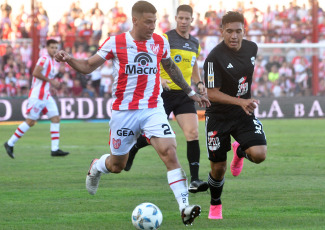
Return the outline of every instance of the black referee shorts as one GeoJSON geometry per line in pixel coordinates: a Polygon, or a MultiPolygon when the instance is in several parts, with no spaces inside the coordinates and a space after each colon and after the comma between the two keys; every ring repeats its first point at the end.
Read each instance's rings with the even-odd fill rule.
{"type": "Polygon", "coordinates": [[[266,145],[267,143],[265,133],[264,134],[262,123],[253,115],[245,115],[237,119],[219,119],[212,114],[206,114],[206,144],[210,161],[215,162],[222,162],[227,160],[227,152],[231,150],[231,136],[241,145],[241,149],[244,151],[250,147],[260,145],[266,145]]]}
{"type": "Polygon", "coordinates": [[[166,91],[164,90],[161,95],[163,99],[165,111],[168,117],[169,117],[170,113],[173,112],[175,116],[179,114],[191,113],[195,113],[196,114],[195,102],[182,90],[174,90],[166,91]]]}

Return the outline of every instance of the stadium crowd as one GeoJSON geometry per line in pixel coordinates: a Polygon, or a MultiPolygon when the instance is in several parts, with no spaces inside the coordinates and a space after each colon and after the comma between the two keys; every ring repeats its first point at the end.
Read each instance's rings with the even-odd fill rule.
{"type": "MultiPolygon", "coordinates": [[[[40,1],[36,6],[37,18],[36,22],[40,38],[40,55],[44,52],[45,43],[48,38],[53,38],[60,41],[60,46],[77,58],[84,58],[94,54],[103,40],[108,36],[118,34],[130,30],[131,24],[129,16],[124,12],[123,7],[118,5],[118,0],[107,12],[103,12],[99,4],[95,3],[93,8],[87,11],[81,9],[79,1],[74,1],[58,22],[51,22],[46,10],[40,1]]],[[[28,96],[31,80],[31,56],[32,52],[31,43],[31,34],[32,18],[25,10],[25,5],[21,5],[18,15],[12,15],[12,8],[6,0],[1,6],[0,38],[0,97],[24,97],[28,96]]],[[[273,10],[270,5],[265,12],[258,9],[251,4],[245,6],[239,1],[235,10],[244,12],[247,31],[246,38],[257,43],[311,43],[312,22],[311,9],[305,5],[299,6],[294,0],[287,6],[283,5],[281,9],[277,4],[273,10]]],[[[260,53],[255,64],[254,82],[252,86],[253,96],[259,97],[309,95],[311,94],[311,56],[302,55],[293,49],[289,52],[265,56],[260,53]]],[[[57,76],[62,83],[61,89],[52,92],[55,96],[91,97],[98,96],[110,98],[114,72],[112,63],[108,62],[91,74],[86,76],[74,71],[66,65],[57,63],[57,76]]],[[[217,10],[210,6],[203,16],[196,11],[191,34],[200,40],[202,51],[198,61],[201,71],[203,71],[203,63],[208,53],[219,41],[219,29],[220,21],[225,11],[221,0],[217,10]]],[[[319,70],[319,95],[325,95],[325,53],[323,49],[320,53],[319,70]]],[[[173,17],[166,12],[159,17],[157,33],[163,33],[171,29],[173,17]]],[[[318,22],[319,42],[325,42],[325,12],[319,7],[318,16],[318,22]]],[[[191,1],[192,7],[195,8],[191,1]]]]}

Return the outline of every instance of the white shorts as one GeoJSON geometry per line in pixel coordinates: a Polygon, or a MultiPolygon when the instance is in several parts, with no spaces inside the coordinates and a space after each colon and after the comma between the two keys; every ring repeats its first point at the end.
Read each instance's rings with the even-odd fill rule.
{"type": "Polygon", "coordinates": [[[51,118],[55,116],[58,116],[59,114],[58,108],[54,99],[50,96],[49,95],[48,100],[40,100],[36,98],[30,98],[28,99],[27,112],[27,118],[34,120],[36,120],[40,117],[40,113],[46,114],[49,117],[47,118],[51,118]]]}
{"type": "Polygon", "coordinates": [[[159,108],[155,108],[136,110],[129,110],[119,111],[113,110],[111,119],[109,123],[110,127],[110,150],[113,155],[126,155],[135,143],[140,134],[144,134],[146,138],[150,139],[151,137],[170,138],[175,138],[175,135],[168,121],[167,116],[163,107],[159,108]]]}

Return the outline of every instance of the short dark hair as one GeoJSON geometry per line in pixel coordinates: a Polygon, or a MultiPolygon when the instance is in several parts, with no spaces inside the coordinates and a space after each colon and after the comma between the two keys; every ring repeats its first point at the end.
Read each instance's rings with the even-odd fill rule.
{"type": "Polygon", "coordinates": [[[181,11],[189,12],[191,15],[192,17],[193,13],[193,10],[191,6],[189,5],[183,4],[185,5],[180,5],[177,9],[177,14],[181,11]]]}
{"type": "Polygon", "coordinates": [[[51,45],[52,44],[58,44],[59,42],[57,40],[53,39],[49,39],[48,41],[47,39],[46,45],[47,47],[51,45]]]}
{"type": "Polygon", "coordinates": [[[237,22],[241,22],[244,26],[245,22],[244,24],[244,18],[243,14],[240,13],[236,11],[228,11],[222,18],[222,26],[226,25],[228,23],[237,22]]]}
{"type": "Polygon", "coordinates": [[[134,16],[145,13],[151,13],[155,14],[157,11],[155,7],[150,3],[146,1],[139,1],[135,3],[132,8],[132,16],[134,16]]]}

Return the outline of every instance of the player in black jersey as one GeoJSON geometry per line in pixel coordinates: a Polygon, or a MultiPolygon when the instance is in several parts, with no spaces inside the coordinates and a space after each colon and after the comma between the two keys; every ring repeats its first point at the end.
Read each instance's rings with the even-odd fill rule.
{"type": "Polygon", "coordinates": [[[223,41],[216,46],[209,54],[204,65],[204,74],[207,90],[207,94],[212,106],[206,109],[206,141],[211,167],[208,180],[211,196],[209,219],[222,219],[222,214],[221,195],[224,183],[224,177],[227,166],[227,153],[231,148],[231,135],[236,141],[232,144],[234,156],[230,166],[233,176],[238,176],[242,170],[244,157],[253,163],[260,163],[265,160],[267,150],[266,139],[261,122],[254,115],[254,111],[259,101],[251,98],[251,85],[257,51],[257,45],[250,41],[243,39],[244,33],[244,19],[243,15],[237,12],[230,11],[223,16],[221,31],[223,41]]]}
{"type": "MultiPolygon", "coordinates": [[[[187,142],[187,157],[189,164],[191,178],[191,182],[188,190],[193,193],[206,191],[208,188],[208,183],[199,179],[199,171],[200,151],[198,129],[198,118],[194,102],[188,98],[187,94],[177,85],[176,85],[161,65],[161,73],[162,85],[164,89],[161,96],[163,97],[165,111],[168,117],[173,112],[179,125],[183,131],[187,142]]],[[[176,29],[170,30],[164,36],[169,40],[171,52],[171,57],[177,66],[180,68],[187,83],[191,86],[191,79],[196,84],[201,94],[206,93],[205,87],[200,77],[197,61],[201,48],[197,39],[190,35],[191,22],[193,21],[193,9],[188,5],[180,5],[177,9],[177,13],[175,19],[177,23],[176,29]]],[[[128,161],[124,170],[129,171],[132,165],[135,156],[138,150],[148,145],[146,138],[141,135],[130,151],[128,161]]]]}

